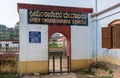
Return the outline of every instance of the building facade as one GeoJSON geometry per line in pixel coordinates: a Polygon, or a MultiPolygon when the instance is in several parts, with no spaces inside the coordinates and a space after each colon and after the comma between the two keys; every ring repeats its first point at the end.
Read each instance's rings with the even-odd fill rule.
{"type": "Polygon", "coordinates": [[[118,0],[110,0],[112,1],[106,0],[107,1],[101,0],[96,0],[95,3],[96,5],[94,7],[94,12],[91,16],[92,18],[91,23],[93,24],[94,28],[94,29],[96,33],[94,33],[94,37],[93,37],[95,41],[93,52],[94,53],[94,57],[98,58],[95,60],[98,61],[102,61],[109,62],[115,64],[120,65],[120,56],[119,58],[120,54],[119,52],[120,50],[120,45],[119,47],[120,41],[119,43],[119,38],[120,32],[119,34],[120,18],[120,1],[118,0]],[[102,7],[101,5],[100,3],[102,3],[102,7]]]}
{"type": "Polygon", "coordinates": [[[19,63],[19,72],[22,73],[27,73],[38,72],[45,73],[49,72],[49,58],[48,42],[51,35],[55,33],[61,33],[66,36],[68,43],[67,53],[69,65],[68,68],[69,71],[73,71],[78,70],[78,69],[87,67],[92,61],[92,55],[91,57],[92,51],[91,46],[92,44],[90,40],[92,40],[91,39],[89,31],[91,31],[90,20],[89,22],[90,16],[90,15],[92,12],[92,8],[78,8],[70,7],[54,6],[42,5],[24,4],[18,4],[20,20],[19,25],[20,31],[19,29],[20,34],[19,39],[20,37],[20,44],[19,63]],[[35,32],[38,36],[34,36],[35,32]]]}
{"type": "Polygon", "coordinates": [[[115,64],[120,65],[119,40],[119,36],[120,16],[119,18],[120,14],[119,8],[120,10],[120,4],[119,0],[105,0],[107,1],[101,0],[93,0],[93,1],[85,3],[85,1],[79,1],[84,5],[77,6],[79,7],[53,6],[47,5],[27,4],[21,4],[23,3],[18,4],[18,10],[20,18],[19,27],[20,50],[19,55],[19,63],[18,72],[21,73],[34,73],[32,72],[48,73],[49,71],[49,48],[48,46],[49,40],[52,34],[57,33],[61,33],[66,36],[68,42],[67,43],[68,45],[67,56],[69,56],[68,60],[69,64],[68,67],[69,71],[75,71],[81,68],[85,68],[94,61],[102,61],[109,62],[115,64]]]}

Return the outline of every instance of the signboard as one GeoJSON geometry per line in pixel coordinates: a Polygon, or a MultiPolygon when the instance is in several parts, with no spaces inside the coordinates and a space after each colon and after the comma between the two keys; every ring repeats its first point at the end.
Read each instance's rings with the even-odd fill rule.
{"type": "Polygon", "coordinates": [[[29,34],[29,43],[41,43],[41,32],[35,31],[30,31],[29,34]]]}
{"type": "Polygon", "coordinates": [[[76,12],[64,12],[58,11],[60,12],[56,11],[49,11],[35,10],[28,10],[28,24],[44,24],[59,25],[77,25],[84,26],[88,26],[88,13],[76,12]]]}

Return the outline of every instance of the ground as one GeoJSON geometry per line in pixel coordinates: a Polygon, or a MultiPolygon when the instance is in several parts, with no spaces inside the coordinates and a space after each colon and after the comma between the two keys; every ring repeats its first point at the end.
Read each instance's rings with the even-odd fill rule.
{"type": "Polygon", "coordinates": [[[58,73],[54,74],[50,73],[52,74],[47,74],[43,75],[43,74],[36,73],[25,75],[21,75],[18,77],[4,77],[0,76],[0,78],[2,77],[3,78],[120,78],[120,66],[115,65],[113,64],[101,62],[96,62],[98,63],[93,63],[86,69],[81,69],[75,72],[65,73],[62,74],[58,73]]]}
{"type": "Polygon", "coordinates": [[[93,63],[86,69],[81,69],[75,72],[67,73],[60,74],[58,73],[54,74],[40,75],[36,76],[30,75],[32,76],[26,75],[20,78],[120,78],[120,66],[115,65],[113,64],[101,62],[96,62],[98,63],[93,63]]]}

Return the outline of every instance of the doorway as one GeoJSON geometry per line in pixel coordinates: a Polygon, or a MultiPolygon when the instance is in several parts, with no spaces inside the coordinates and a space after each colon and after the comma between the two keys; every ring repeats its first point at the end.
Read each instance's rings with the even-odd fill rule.
{"type": "Polygon", "coordinates": [[[49,66],[48,64],[49,68],[48,66],[49,70],[49,73],[61,73],[68,72],[70,71],[71,61],[70,63],[71,57],[71,39],[70,34],[71,36],[70,30],[70,26],[60,26],[56,25],[52,26],[54,25],[49,25],[48,30],[49,35],[48,36],[49,40],[48,43],[49,41],[48,45],[49,43],[48,50],[48,60],[49,60],[48,62],[49,66]]]}

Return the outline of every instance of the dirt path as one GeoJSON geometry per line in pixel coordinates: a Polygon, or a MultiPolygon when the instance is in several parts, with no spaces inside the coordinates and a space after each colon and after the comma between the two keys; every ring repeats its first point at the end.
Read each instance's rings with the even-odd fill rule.
{"type": "Polygon", "coordinates": [[[77,75],[75,73],[71,73],[69,74],[66,73],[62,74],[51,75],[40,77],[43,78],[77,78],[77,75]]]}
{"type": "MultiPolygon", "coordinates": [[[[110,70],[107,70],[107,71],[101,69],[96,69],[94,70],[95,71],[95,75],[89,75],[89,74],[85,74],[84,76],[83,74],[79,74],[79,73],[69,73],[69,74],[68,73],[59,74],[59,73],[58,74],[39,75],[39,76],[35,76],[35,75],[24,75],[23,77],[20,77],[20,78],[101,78],[101,76],[113,76],[113,78],[120,78],[120,68],[117,68],[117,69],[116,68],[111,70],[113,70],[113,73],[112,74],[109,74],[109,72],[110,70]]],[[[109,77],[105,77],[105,78],[109,78],[109,77]]],[[[110,78],[111,78],[111,77],[110,78]]]]}
{"type": "Polygon", "coordinates": [[[55,75],[51,74],[47,75],[35,76],[31,76],[27,75],[23,77],[20,78],[78,78],[77,75],[78,74],[72,73],[67,74],[69,73],[58,74],[60,73],[56,74],[53,74],[55,75]]]}

